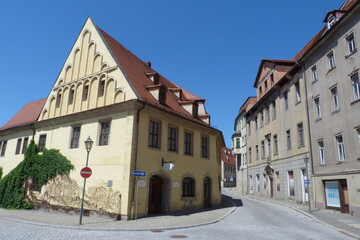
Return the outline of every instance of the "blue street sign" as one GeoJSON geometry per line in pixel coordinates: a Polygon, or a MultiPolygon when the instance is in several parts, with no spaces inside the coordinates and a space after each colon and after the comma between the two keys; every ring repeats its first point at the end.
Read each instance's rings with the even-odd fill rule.
{"type": "Polygon", "coordinates": [[[304,180],[305,185],[306,184],[310,184],[310,180],[304,180]]]}
{"type": "Polygon", "coordinates": [[[138,177],[142,176],[146,176],[146,172],[144,171],[133,171],[133,176],[138,176],[138,177]]]}

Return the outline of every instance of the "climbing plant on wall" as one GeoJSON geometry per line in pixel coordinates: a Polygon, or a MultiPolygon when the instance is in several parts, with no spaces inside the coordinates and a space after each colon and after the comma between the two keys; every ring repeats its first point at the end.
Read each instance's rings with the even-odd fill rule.
{"type": "Polygon", "coordinates": [[[43,153],[39,155],[37,146],[32,139],[25,152],[24,160],[17,165],[12,171],[1,179],[0,180],[0,207],[6,208],[25,209],[29,209],[33,208],[33,205],[25,200],[26,189],[28,188],[28,184],[31,183],[37,185],[37,189],[41,190],[41,187],[58,175],[69,175],[70,171],[74,169],[74,167],[68,159],[59,152],[59,150],[53,149],[48,150],[44,149],[43,153]]]}

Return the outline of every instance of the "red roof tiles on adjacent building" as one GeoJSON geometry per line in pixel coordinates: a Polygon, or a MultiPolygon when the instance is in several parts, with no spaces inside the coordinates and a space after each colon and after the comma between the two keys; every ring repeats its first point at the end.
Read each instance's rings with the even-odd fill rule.
{"type": "Polygon", "coordinates": [[[11,128],[16,127],[27,125],[36,122],[45,103],[47,98],[46,98],[27,103],[16,115],[7,122],[4,126],[0,128],[0,131],[3,130],[11,128]]]}
{"type": "Polygon", "coordinates": [[[235,158],[233,154],[232,153],[231,149],[227,148],[228,147],[223,147],[221,151],[221,161],[222,161],[226,164],[234,166],[236,166],[235,158]]]}

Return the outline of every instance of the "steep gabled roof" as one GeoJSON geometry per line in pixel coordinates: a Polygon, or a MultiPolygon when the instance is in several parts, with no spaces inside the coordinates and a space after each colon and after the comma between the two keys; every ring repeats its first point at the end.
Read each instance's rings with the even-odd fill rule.
{"type": "Polygon", "coordinates": [[[164,105],[159,104],[157,100],[150,93],[147,88],[154,85],[148,76],[150,74],[157,73],[154,69],[149,66],[149,64],[145,63],[118,42],[103,30],[98,27],[97,28],[103,39],[104,40],[126,76],[128,80],[133,87],[139,99],[143,101],[172,112],[176,112],[193,120],[199,122],[206,124],[206,123],[199,119],[194,117],[181,106],[179,102],[190,101],[205,101],[205,99],[198,97],[174,83],[166,79],[166,78],[159,74],[159,80],[158,84],[165,85],[169,89],[181,89],[182,95],[180,100],[172,91],[166,91],[166,104],[164,105]]]}
{"type": "Polygon", "coordinates": [[[222,161],[226,164],[234,166],[236,165],[235,158],[233,154],[232,153],[231,149],[227,148],[228,147],[223,147],[221,151],[221,161],[222,161]]]}
{"type": "Polygon", "coordinates": [[[4,126],[0,128],[0,131],[15,127],[18,127],[31,124],[37,121],[37,120],[44,105],[46,101],[46,98],[27,103],[16,115],[7,122],[4,126]]]}
{"type": "Polygon", "coordinates": [[[262,59],[258,70],[257,75],[254,82],[254,86],[256,89],[257,85],[257,84],[260,79],[259,79],[261,75],[262,71],[262,69],[265,63],[272,63],[277,65],[286,66],[292,66],[294,65],[296,61],[292,60],[288,60],[270,59],[262,59]]]}

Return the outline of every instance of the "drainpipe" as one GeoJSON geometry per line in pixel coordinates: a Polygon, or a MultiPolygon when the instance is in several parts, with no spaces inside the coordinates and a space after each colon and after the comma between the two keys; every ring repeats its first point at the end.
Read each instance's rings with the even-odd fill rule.
{"type": "Polygon", "coordinates": [[[30,129],[34,130],[33,131],[32,138],[33,141],[36,133],[35,127],[34,129],[34,124],[32,124],[30,125],[30,129]]]}
{"type": "MultiPolygon", "coordinates": [[[[136,133],[135,150],[135,155],[134,170],[138,169],[137,168],[138,149],[139,128],[140,111],[141,111],[145,108],[145,104],[143,102],[136,99],[133,101],[137,102],[141,102],[142,103],[142,107],[139,109],[138,109],[136,117],[136,133]]],[[[135,176],[133,179],[133,186],[132,193],[131,198],[132,196],[130,211],[131,209],[131,214],[128,215],[132,216],[133,214],[133,208],[135,196],[136,182],[135,176]]],[[[130,171],[130,175],[131,177],[131,173],[130,171]]]]}
{"type": "MultiPolygon", "coordinates": [[[[314,166],[312,150],[312,144],[310,130],[310,119],[309,114],[310,116],[309,109],[308,93],[307,88],[307,83],[305,71],[305,63],[301,61],[301,57],[297,62],[297,66],[298,65],[301,67],[303,74],[305,89],[306,106],[307,118],[308,130],[309,148],[309,153],[311,161],[311,176],[314,176],[314,166]]],[[[313,192],[314,200],[313,202],[315,207],[315,203],[316,195],[315,186],[314,182],[311,181],[311,183],[309,186],[309,194],[310,192],[310,186],[312,185],[314,191],[313,192]]],[[[309,205],[310,203],[310,193],[309,195],[309,205]]]]}

